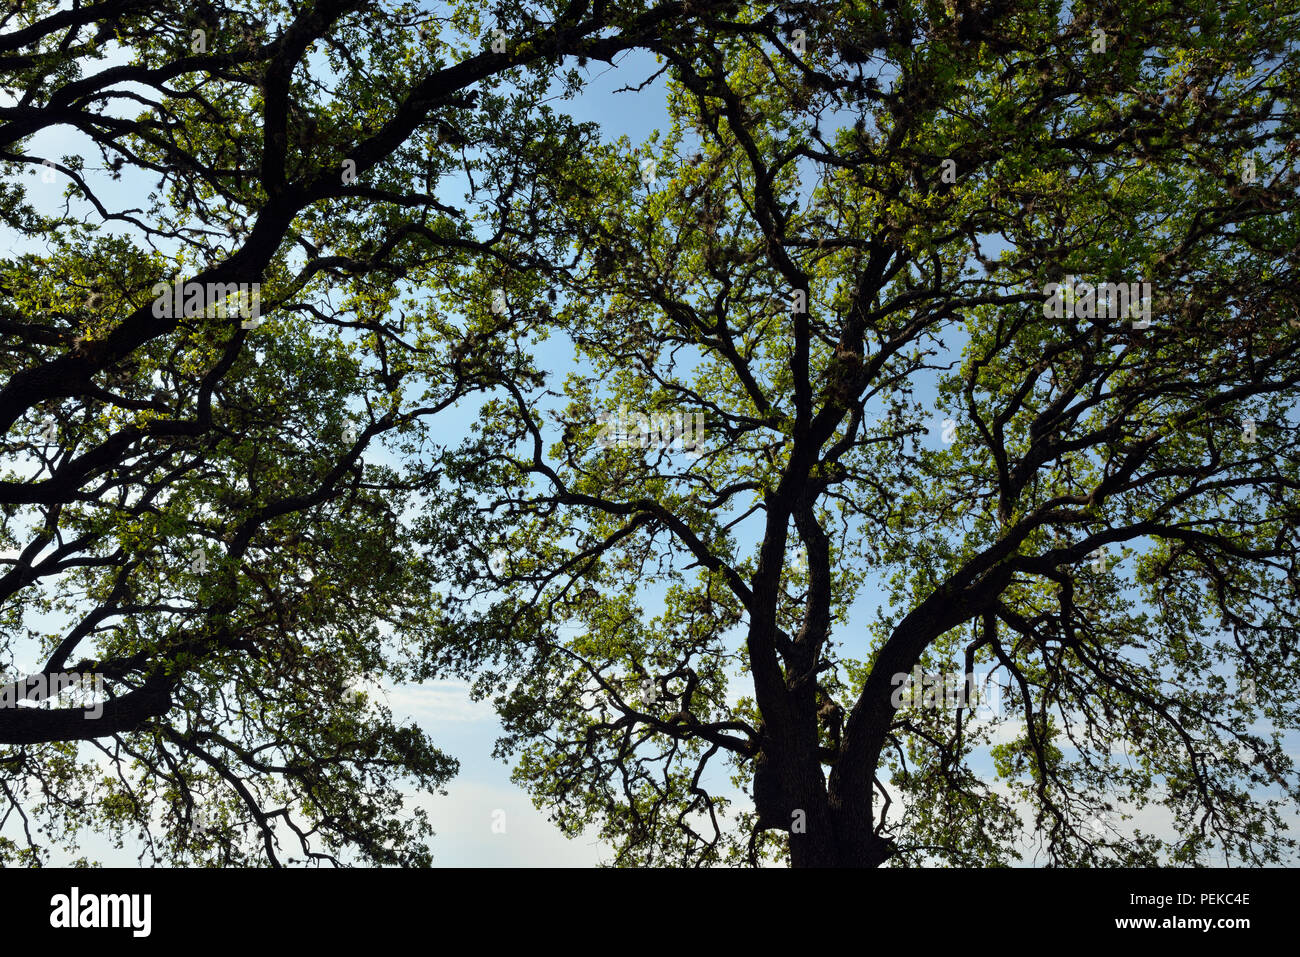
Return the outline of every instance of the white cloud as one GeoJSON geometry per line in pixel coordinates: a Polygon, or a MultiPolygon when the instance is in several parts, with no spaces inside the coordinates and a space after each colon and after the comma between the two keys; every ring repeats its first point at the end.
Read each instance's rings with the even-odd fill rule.
{"type": "Polygon", "coordinates": [[[570,840],[516,787],[458,779],[448,785],[448,796],[422,795],[408,800],[408,804],[425,809],[436,832],[432,844],[435,866],[496,867],[540,866],[553,867],[591,867],[613,856],[595,837],[586,835],[570,840]]]}
{"type": "Polygon", "coordinates": [[[468,682],[447,680],[421,685],[402,685],[388,689],[387,699],[395,714],[406,715],[421,723],[491,721],[496,717],[490,702],[470,700],[468,682]]]}

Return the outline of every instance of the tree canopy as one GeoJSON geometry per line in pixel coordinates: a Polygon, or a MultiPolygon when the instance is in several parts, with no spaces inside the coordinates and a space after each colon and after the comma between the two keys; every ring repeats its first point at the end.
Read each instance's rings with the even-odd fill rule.
{"type": "Polygon", "coordinates": [[[103,0],[83,6],[28,0],[0,17],[0,210],[11,250],[0,261],[3,460],[0,581],[6,664],[21,671],[0,711],[0,781],[23,840],[0,835],[4,859],[35,861],[85,828],[107,832],[153,861],[428,863],[436,846],[423,813],[405,809],[402,789],[439,790],[457,763],[363,688],[461,675],[498,706],[517,779],[566,832],[599,832],[620,864],[1005,864],[1032,846],[1060,864],[1282,861],[1300,784],[1284,736],[1297,728],[1297,387],[1300,382],[1297,11],[1292,4],[960,2],[621,3],[167,2],[103,0]],[[595,60],[665,95],[663,129],[635,144],[575,115],[595,60]],[[967,676],[979,669],[1003,687],[1000,709],[901,692],[914,674],[967,676]],[[65,672],[100,683],[100,715],[57,701],[13,707],[65,672]],[[1137,832],[1125,819],[1152,805],[1168,814],[1162,833],[1137,832]],[[257,316],[227,300],[240,286],[258,288],[257,316]]]}

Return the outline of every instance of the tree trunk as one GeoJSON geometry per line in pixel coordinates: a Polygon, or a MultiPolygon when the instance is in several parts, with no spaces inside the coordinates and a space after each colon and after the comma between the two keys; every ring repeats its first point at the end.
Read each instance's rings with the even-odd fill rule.
{"type": "Polygon", "coordinates": [[[801,757],[782,762],[778,749],[765,749],[755,760],[754,797],[760,827],[765,830],[780,830],[789,833],[790,862],[793,867],[877,867],[892,855],[892,846],[874,835],[869,791],[850,800],[832,800],[825,777],[815,756],[811,760],[801,757]]]}

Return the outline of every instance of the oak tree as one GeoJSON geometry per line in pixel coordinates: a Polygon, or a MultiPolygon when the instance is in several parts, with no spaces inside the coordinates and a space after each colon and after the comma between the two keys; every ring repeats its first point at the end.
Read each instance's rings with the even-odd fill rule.
{"type": "Polygon", "coordinates": [[[94,831],[154,862],[423,864],[430,860],[426,815],[405,805],[403,791],[437,791],[457,768],[415,725],[398,722],[373,690],[407,677],[439,584],[405,525],[440,488],[432,453],[448,409],[503,380],[526,379],[521,347],[468,264],[508,255],[518,267],[546,250],[512,218],[530,206],[533,182],[575,149],[583,130],[549,105],[579,88],[578,63],[602,62],[690,22],[682,3],[421,4],[370,0],[100,0],[85,4],[27,0],[0,11],[0,338],[0,642],[10,677],[0,709],[0,860],[37,863],[94,831]],[[89,703],[55,693],[69,675],[90,686],[89,703]]]}
{"type": "Polygon", "coordinates": [[[519,780],[570,834],[591,828],[614,845],[616,864],[1004,864],[1021,857],[1061,864],[1275,861],[1289,853],[1283,818],[1300,796],[1284,735],[1297,729],[1297,396],[1300,392],[1300,223],[1297,219],[1297,17],[1289,4],[968,2],[795,0],[747,8],[745,32],[718,25],[651,45],[668,85],[666,129],[643,145],[610,138],[543,175],[552,215],[542,225],[572,250],[572,262],[480,264],[484,281],[512,289],[511,318],[547,313],[572,341],[578,361],[536,383],[506,382],[486,407],[480,433],[441,459],[457,493],[428,515],[430,532],[453,515],[476,515],[463,544],[438,563],[449,588],[422,673],[463,673],[498,704],[519,780]],[[1001,710],[904,693],[910,675],[985,671],[1004,687],[1001,710]],[[1144,808],[1164,811],[1163,828],[1131,821],[1144,808]],[[678,428],[702,413],[702,436],[678,428]]]}

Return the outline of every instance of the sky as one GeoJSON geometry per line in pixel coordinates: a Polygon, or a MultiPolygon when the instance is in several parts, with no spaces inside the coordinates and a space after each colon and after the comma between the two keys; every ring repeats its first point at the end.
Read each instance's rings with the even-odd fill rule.
{"type": "MultiPolygon", "coordinates": [[[[414,719],[438,748],[460,760],[460,773],[448,784],[446,796],[410,793],[410,801],[428,811],[436,833],[433,843],[436,866],[593,866],[610,855],[595,838],[568,839],[535,808],[524,790],[510,781],[510,768],[490,755],[502,728],[489,704],[471,702],[467,685],[456,680],[389,689],[381,692],[397,718],[414,719]]],[[[584,71],[589,80],[585,92],[568,106],[577,119],[595,121],[613,138],[626,134],[634,143],[647,139],[656,127],[666,125],[665,92],[662,78],[640,91],[615,92],[620,86],[635,85],[658,69],[648,54],[628,53],[618,56],[616,66],[592,61],[584,71]]],[[[28,144],[28,153],[53,157],[86,153],[88,165],[97,161],[83,136],[65,126],[38,133],[28,144]]],[[[106,204],[135,205],[149,181],[126,175],[118,182],[93,177],[89,175],[106,204]]],[[[118,850],[94,834],[82,832],[83,843],[76,856],[87,855],[108,865],[131,866],[136,860],[131,848],[118,850]]],[[[47,185],[33,175],[28,195],[42,212],[52,212],[61,200],[63,177],[47,185]]],[[[469,402],[445,414],[438,424],[452,434],[465,434],[477,415],[477,403],[469,402]]],[[[558,364],[572,365],[572,356],[559,336],[544,344],[558,364]]],[[[7,254],[40,250],[40,244],[6,235],[1,242],[10,244],[7,254]]],[[[50,862],[56,866],[73,858],[55,851],[50,862]]],[[[106,69],[120,58],[110,56],[97,69],[106,69]]],[[[37,665],[34,659],[24,663],[20,649],[18,665],[37,665]]]]}
{"type": "MultiPolygon", "coordinates": [[[[397,717],[414,719],[437,747],[460,760],[461,772],[448,784],[446,796],[410,794],[410,800],[429,812],[436,834],[432,844],[436,866],[591,866],[609,858],[610,851],[591,835],[569,840],[536,809],[525,791],[510,781],[509,767],[491,757],[492,745],[502,730],[489,704],[471,701],[466,684],[454,680],[388,688],[380,692],[397,717]]],[[[648,140],[655,129],[667,127],[662,77],[640,91],[628,91],[659,68],[648,54],[632,53],[619,56],[616,68],[598,62],[587,66],[588,85],[581,96],[565,106],[579,119],[597,121],[608,140],[625,135],[634,145],[648,140]]],[[[57,129],[36,137],[28,151],[55,156],[76,152],[85,146],[67,129],[57,129]]],[[[879,590],[869,586],[861,591],[850,613],[847,633],[869,620],[884,597],[879,590]]],[[[128,850],[118,851],[93,835],[87,835],[82,851],[108,864],[133,864],[135,856],[128,850]]],[[[556,369],[572,367],[573,358],[562,338],[557,336],[544,345],[541,358],[553,360],[556,369]]],[[[107,200],[129,206],[140,183],[128,178],[103,190],[107,200]]],[[[466,430],[476,417],[476,404],[467,403],[446,419],[451,431],[466,430]]],[[[1168,831],[1160,811],[1147,809],[1132,823],[1155,832],[1168,831]]],[[[945,411],[935,408],[926,445],[939,448],[945,411]]],[[[49,186],[49,202],[55,202],[62,185],[49,186]]],[[[975,769],[991,771],[990,761],[981,758],[975,769]]],[[[934,396],[922,390],[922,400],[934,396]]],[[[57,853],[51,863],[62,863],[57,853]]]]}

